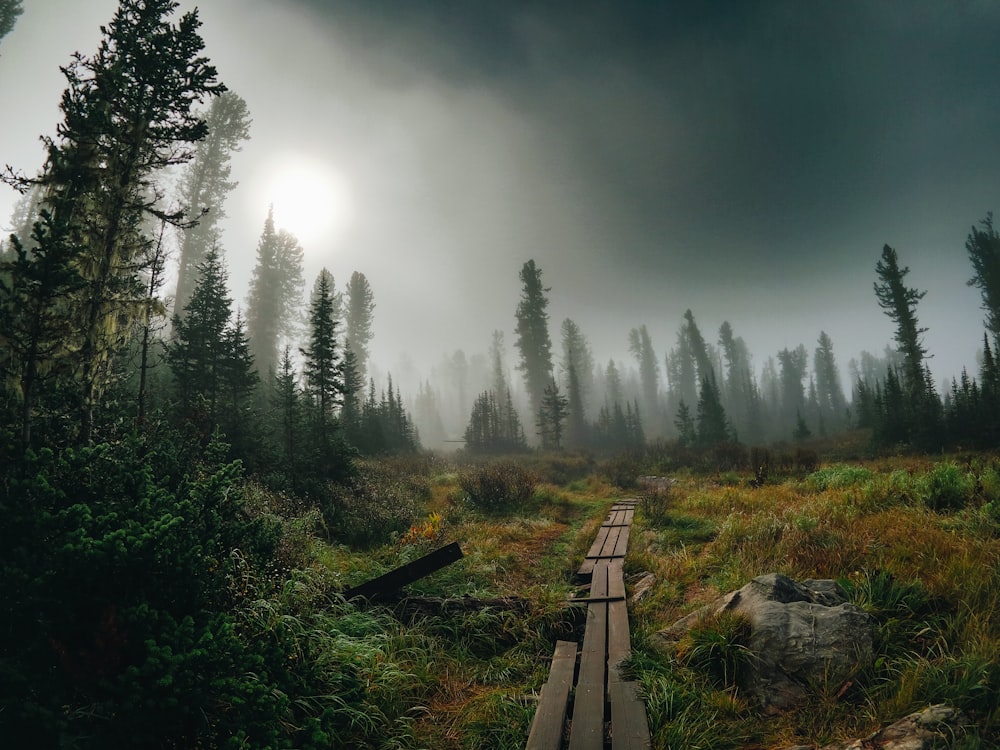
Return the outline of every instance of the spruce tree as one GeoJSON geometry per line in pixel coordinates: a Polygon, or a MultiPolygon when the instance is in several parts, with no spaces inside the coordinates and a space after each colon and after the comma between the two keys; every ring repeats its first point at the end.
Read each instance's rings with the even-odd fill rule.
{"type": "Polygon", "coordinates": [[[537,415],[537,426],[543,449],[552,449],[559,450],[562,446],[565,420],[568,413],[568,400],[560,391],[555,379],[551,379],[543,393],[542,402],[537,415]]]}
{"type": "Polygon", "coordinates": [[[23,12],[21,5],[21,0],[0,0],[0,41],[12,30],[18,18],[23,12]]]}
{"type": "Polygon", "coordinates": [[[523,266],[519,274],[522,285],[522,293],[516,312],[516,345],[520,354],[518,369],[522,371],[533,414],[539,414],[545,391],[552,377],[551,341],[548,330],[547,293],[551,290],[543,286],[541,279],[541,270],[535,264],[534,260],[529,260],[523,266]]]}
{"type": "Polygon", "coordinates": [[[225,382],[230,377],[228,360],[233,340],[227,332],[232,314],[232,300],[227,289],[227,274],[220,257],[218,248],[213,246],[198,268],[198,282],[187,305],[181,315],[175,314],[173,318],[174,340],[167,345],[167,357],[175,383],[175,392],[181,418],[198,425],[203,439],[207,439],[218,422],[220,411],[229,405],[225,401],[225,382]]]}
{"type": "Polygon", "coordinates": [[[642,405],[648,415],[655,415],[659,410],[659,368],[658,363],[647,328],[644,324],[636,328],[632,328],[629,333],[629,351],[634,356],[638,366],[643,397],[642,405]]]}
{"type": "Polygon", "coordinates": [[[1000,340],[1000,237],[993,225],[992,212],[989,212],[981,223],[981,228],[972,227],[965,244],[969,258],[974,270],[974,275],[967,283],[978,288],[981,292],[982,308],[986,313],[985,325],[992,337],[995,344],[1000,340]]]}
{"type": "Polygon", "coordinates": [[[345,311],[346,347],[353,352],[355,365],[363,382],[366,375],[369,355],[369,345],[373,337],[374,310],[375,306],[373,293],[365,275],[355,271],[350,278],[346,289],[345,311]]]}
{"type": "Polygon", "coordinates": [[[78,267],[87,287],[73,297],[70,321],[78,352],[77,380],[80,398],[79,440],[91,441],[96,407],[111,377],[109,362],[143,308],[137,259],[151,241],[144,233],[144,215],[151,214],[179,222],[180,217],[161,208],[162,193],[153,182],[164,168],[186,162],[191,157],[190,146],[205,137],[208,128],[194,106],[206,97],[223,93],[224,87],[216,81],[216,71],[201,54],[204,44],[198,32],[200,24],[196,11],[182,15],[174,25],[169,19],[179,5],[173,0],[121,0],[96,54],[89,58],[78,54],[62,69],[68,84],[60,105],[64,118],[57,130],[58,142],[46,139],[49,155],[41,180],[46,192],[42,202],[56,215],[56,222],[83,248],[78,267]]]}
{"type": "Polygon", "coordinates": [[[231,177],[231,157],[234,152],[238,152],[249,135],[250,118],[245,101],[235,93],[228,91],[213,99],[205,117],[207,136],[197,144],[192,159],[182,172],[180,184],[180,200],[192,223],[182,229],[174,303],[174,309],[178,311],[184,309],[196,281],[195,270],[213,244],[219,241],[219,224],[226,216],[225,201],[237,184],[231,177]]]}
{"type": "Polygon", "coordinates": [[[308,345],[302,352],[305,358],[304,371],[306,392],[311,401],[315,419],[324,435],[331,429],[342,390],[342,382],[340,378],[340,356],[337,350],[337,332],[338,322],[335,318],[333,278],[327,269],[323,268],[318,276],[314,286],[309,311],[308,345]]]}
{"type": "Polygon", "coordinates": [[[294,236],[284,230],[275,231],[272,208],[268,214],[257,248],[256,263],[250,283],[247,304],[247,329],[253,351],[261,377],[267,378],[276,370],[281,341],[296,331],[303,285],[303,250],[294,236]]]}

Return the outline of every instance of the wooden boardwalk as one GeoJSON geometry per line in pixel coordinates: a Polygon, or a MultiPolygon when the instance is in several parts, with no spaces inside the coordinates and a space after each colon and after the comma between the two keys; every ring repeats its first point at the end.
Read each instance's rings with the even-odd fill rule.
{"type": "Polygon", "coordinates": [[[647,750],[650,746],[650,737],[644,703],[639,699],[635,683],[623,680],[618,665],[630,654],[630,637],[623,567],[636,500],[621,500],[613,506],[576,575],[580,581],[590,581],[590,596],[576,601],[587,602],[587,619],[582,646],[568,641],[557,642],[549,678],[544,687],[528,739],[527,750],[647,750]]]}

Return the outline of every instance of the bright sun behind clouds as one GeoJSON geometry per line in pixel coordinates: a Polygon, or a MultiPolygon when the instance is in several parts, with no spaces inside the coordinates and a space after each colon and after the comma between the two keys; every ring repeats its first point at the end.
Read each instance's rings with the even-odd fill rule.
{"type": "Polygon", "coordinates": [[[337,240],[352,224],[356,212],[350,183],[345,176],[327,163],[300,155],[287,155],[268,163],[260,183],[265,204],[273,205],[276,228],[287,230],[298,239],[307,253],[322,251],[337,240]]]}

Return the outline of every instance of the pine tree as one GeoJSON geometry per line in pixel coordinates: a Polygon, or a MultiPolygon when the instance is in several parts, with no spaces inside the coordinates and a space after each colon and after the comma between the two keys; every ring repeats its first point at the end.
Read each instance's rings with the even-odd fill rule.
{"type": "Polygon", "coordinates": [[[175,392],[182,419],[191,422],[200,428],[202,439],[207,439],[218,422],[219,414],[224,407],[224,382],[232,340],[227,333],[232,313],[232,300],[227,289],[227,275],[217,248],[213,246],[204,260],[198,267],[199,280],[182,315],[175,314],[173,320],[174,340],[167,345],[167,357],[176,386],[175,392]]]}
{"type": "Polygon", "coordinates": [[[373,337],[374,310],[375,306],[373,293],[366,277],[355,270],[347,284],[345,312],[346,345],[353,353],[358,371],[363,381],[366,374],[369,355],[369,345],[373,337]]]}
{"type": "Polygon", "coordinates": [[[547,293],[551,290],[542,285],[540,269],[536,267],[534,260],[529,260],[523,266],[519,274],[522,285],[522,295],[516,311],[517,324],[516,329],[517,336],[516,345],[520,354],[518,369],[523,372],[532,412],[537,415],[541,408],[545,390],[552,377],[551,341],[548,330],[547,293]]]}
{"type": "Polygon", "coordinates": [[[166,167],[186,162],[191,156],[189,147],[206,136],[206,124],[193,107],[206,96],[221,94],[225,87],[216,82],[216,71],[200,53],[203,47],[197,12],[185,13],[174,25],[168,20],[178,6],[174,0],[121,0],[96,54],[91,59],[78,54],[62,69],[68,84],[60,105],[64,118],[57,130],[58,142],[45,138],[49,158],[40,181],[46,190],[42,203],[53,213],[59,235],[82,246],[78,269],[87,286],[73,298],[70,333],[78,350],[77,380],[80,397],[79,441],[90,442],[99,398],[112,375],[109,364],[143,307],[136,260],[151,241],[143,232],[143,217],[148,213],[177,222],[181,218],[158,207],[163,196],[152,181],[166,167]]]}
{"type": "Polygon", "coordinates": [[[986,313],[985,324],[995,343],[1000,341],[1000,235],[993,227],[992,211],[981,223],[981,230],[973,226],[965,244],[975,274],[967,283],[980,289],[982,301],[982,308],[986,313]]]}
{"type": "Polygon", "coordinates": [[[23,12],[21,5],[21,0],[0,0],[0,41],[12,30],[18,18],[23,12]]]}
{"type": "MultiPolygon", "coordinates": [[[[307,400],[312,470],[318,476],[342,481],[353,472],[349,449],[336,416],[343,388],[340,354],[337,349],[338,321],[335,316],[336,300],[333,288],[333,277],[324,267],[318,276],[313,289],[308,317],[308,345],[302,352],[304,359],[304,392],[307,400]]],[[[374,404],[374,383],[371,398],[374,404]]]]}
{"type": "Polygon", "coordinates": [[[644,324],[636,328],[632,328],[629,333],[629,350],[635,359],[638,366],[643,398],[642,405],[648,415],[655,415],[659,410],[659,366],[647,328],[644,324]]]}
{"type": "Polygon", "coordinates": [[[730,437],[730,432],[725,412],[720,397],[718,387],[713,375],[709,374],[702,379],[702,385],[697,406],[697,443],[704,446],[709,446],[728,441],[730,437]]]}
{"type": "Polygon", "coordinates": [[[268,214],[257,248],[257,261],[250,283],[247,305],[247,328],[252,348],[260,372],[264,378],[274,372],[277,366],[281,340],[295,332],[303,286],[303,251],[297,240],[289,232],[275,230],[272,208],[268,214]]]}
{"type": "Polygon", "coordinates": [[[19,403],[18,418],[21,448],[25,449],[31,445],[33,421],[40,392],[48,380],[69,375],[72,351],[65,334],[67,300],[86,284],[77,269],[79,247],[56,227],[54,217],[44,208],[32,232],[33,250],[29,252],[16,235],[11,237],[12,256],[0,263],[0,374],[3,384],[13,403],[19,403]]]}
{"type": "Polygon", "coordinates": [[[228,91],[213,99],[205,117],[207,136],[198,143],[192,159],[183,172],[180,183],[180,200],[193,223],[182,230],[174,304],[174,310],[183,311],[196,281],[195,270],[213,244],[219,241],[219,224],[226,216],[225,201],[237,184],[231,177],[231,155],[238,152],[249,135],[250,118],[245,101],[235,93],[228,91]]]}
{"type": "Polygon", "coordinates": [[[543,393],[542,403],[538,412],[537,426],[543,449],[552,449],[559,450],[562,446],[562,441],[565,420],[568,412],[568,400],[561,393],[555,379],[551,379],[543,393]]]}
{"type": "Polygon", "coordinates": [[[316,420],[324,433],[332,427],[342,388],[340,377],[340,359],[337,349],[337,332],[338,322],[334,317],[333,276],[324,268],[320,273],[315,283],[309,310],[309,323],[308,346],[302,352],[305,358],[304,372],[307,394],[311,401],[316,420]]]}
{"type": "Polygon", "coordinates": [[[291,346],[285,345],[277,372],[272,384],[271,401],[279,444],[281,448],[282,463],[293,471],[299,459],[297,447],[302,426],[302,413],[301,394],[296,373],[291,356],[291,346]]]}
{"type": "Polygon", "coordinates": [[[590,345],[577,324],[573,320],[566,318],[561,325],[561,357],[560,368],[564,379],[563,384],[567,389],[567,395],[569,395],[569,370],[572,365],[578,385],[582,411],[578,416],[581,422],[585,422],[588,413],[588,408],[594,397],[594,360],[590,345]]]}
{"type": "Polygon", "coordinates": [[[846,401],[840,381],[840,375],[835,358],[831,338],[822,330],[818,339],[818,347],[814,350],[813,368],[815,379],[816,396],[820,418],[833,429],[837,429],[843,425],[846,417],[846,401]]]}
{"type": "Polygon", "coordinates": [[[697,431],[695,421],[691,414],[690,409],[684,401],[680,401],[678,407],[674,423],[678,433],[678,442],[681,446],[690,447],[696,444],[697,440],[697,431]]]}
{"type": "Polygon", "coordinates": [[[894,338],[903,357],[905,386],[913,394],[921,394],[924,388],[924,361],[926,351],[919,337],[929,329],[919,327],[916,315],[916,305],[927,293],[905,286],[905,278],[909,271],[908,267],[899,268],[897,251],[885,244],[880,261],[876,265],[876,273],[879,280],[874,283],[874,291],[879,305],[896,325],[894,338]]]}

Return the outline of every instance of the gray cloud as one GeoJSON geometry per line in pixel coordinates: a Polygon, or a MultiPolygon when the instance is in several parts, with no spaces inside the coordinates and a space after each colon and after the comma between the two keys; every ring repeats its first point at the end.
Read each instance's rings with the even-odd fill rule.
{"type": "MultiPolygon", "coordinates": [[[[296,0],[210,0],[201,7],[208,53],[229,86],[247,99],[254,119],[252,138],[234,165],[242,186],[231,207],[225,242],[237,297],[242,298],[263,216],[260,200],[268,179],[262,167],[275,154],[303,150],[341,170],[353,184],[358,219],[347,234],[306,250],[310,276],[326,264],[342,282],[356,269],[368,275],[377,297],[375,355],[390,369],[405,349],[424,370],[446,350],[484,351],[494,328],[512,330],[520,263],[534,257],[551,287],[553,331],[565,315],[576,319],[602,359],[625,356],[627,329],[647,322],[660,352],[671,345],[684,308],[692,308],[707,334],[727,318],[761,360],[784,346],[813,345],[821,328],[830,332],[842,363],[862,349],[880,350],[893,333],[870,292],[881,244],[893,244],[912,271],[910,282],[929,291],[919,311],[938,374],[949,375],[972,363],[979,341],[977,295],[963,285],[969,271],[963,248],[965,234],[998,202],[1000,138],[997,122],[1000,17],[993,3],[916,2],[905,5],[844,2],[597,3],[296,0]]],[[[51,74],[73,49],[91,50],[114,2],[80,4],[54,0],[43,10],[33,5],[4,44],[0,83],[26,114],[32,138],[53,128],[58,91],[51,74]],[[61,28],[70,9],[88,36],[61,28]]],[[[39,157],[26,137],[5,127],[2,159],[33,169],[39,157]]]]}

